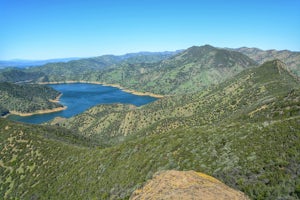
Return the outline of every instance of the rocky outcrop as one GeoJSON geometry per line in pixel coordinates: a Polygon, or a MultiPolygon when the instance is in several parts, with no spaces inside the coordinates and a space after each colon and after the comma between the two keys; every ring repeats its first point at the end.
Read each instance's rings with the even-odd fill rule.
{"type": "Polygon", "coordinates": [[[163,171],[156,174],[152,180],[148,181],[144,187],[138,190],[134,191],[130,199],[134,200],[141,199],[154,199],[152,200],[163,199],[165,200],[170,199],[176,199],[187,200],[191,199],[208,200],[248,200],[249,198],[241,192],[233,189],[224,184],[218,180],[212,177],[205,174],[192,171],[179,171],[172,170],[168,171],[163,171]]]}

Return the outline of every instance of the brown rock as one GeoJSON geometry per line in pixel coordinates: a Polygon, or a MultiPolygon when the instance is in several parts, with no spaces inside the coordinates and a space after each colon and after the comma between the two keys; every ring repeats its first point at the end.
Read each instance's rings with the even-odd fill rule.
{"type": "Polygon", "coordinates": [[[249,200],[249,198],[241,192],[233,189],[227,186],[218,180],[212,177],[205,174],[192,171],[179,171],[172,170],[168,171],[163,171],[156,174],[153,179],[147,182],[145,186],[141,189],[134,191],[130,199],[135,200],[139,199],[156,200],[180,199],[181,200],[249,200]]]}

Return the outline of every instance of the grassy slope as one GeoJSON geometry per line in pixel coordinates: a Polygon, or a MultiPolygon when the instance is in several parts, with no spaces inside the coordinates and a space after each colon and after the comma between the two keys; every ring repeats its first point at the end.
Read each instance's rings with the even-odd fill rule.
{"type": "MultiPolygon", "coordinates": [[[[10,198],[77,199],[87,198],[104,199],[109,198],[116,199],[129,197],[134,190],[139,187],[157,171],[169,169],[200,171],[215,176],[230,186],[241,190],[254,199],[297,199],[300,195],[299,165],[300,161],[300,92],[298,83],[284,70],[284,66],[278,60],[266,64],[261,67],[243,72],[234,79],[226,82],[213,90],[204,93],[173,99],[164,99],[154,104],[156,106],[164,105],[163,109],[171,108],[175,110],[182,105],[185,109],[193,108],[192,115],[181,118],[171,117],[150,126],[124,142],[105,149],[86,147],[89,141],[77,134],[58,128],[26,125],[10,122],[4,119],[0,119],[0,156],[0,194],[6,198],[10,198]],[[164,128],[164,124],[175,124],[182,121],[183,125],[178,128],[168,129],[160,131],[157,127],[164,128]]],[[[140,109],[143,110],[154,105],[150,105],[140,109]]]]}

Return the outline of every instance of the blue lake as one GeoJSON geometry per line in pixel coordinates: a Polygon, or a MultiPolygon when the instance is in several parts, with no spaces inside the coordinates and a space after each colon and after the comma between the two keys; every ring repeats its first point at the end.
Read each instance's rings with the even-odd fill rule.
{"type": "Polygon", "coordinates": [[[35,124],[39,124],[53,119],[58,116],[68,118],[83,112],[89,108],[96,105],[101,104],[123,103],[128,104],[132,104],[136,106],[141,106],[147,104],[156,100],[157,98],[152,97],[148,96],[140,96],[125,92],[119,89],[114,87],[92,84],[74,83],[76,84],[58,84],[48,85],[54,88],[54,89],[63,93],[62,97],[60,99],[60,104],[67,106],[67,109],[59,112],[44,114],[42,114],[24,117],[13,115],[7,117],[12,120],[35,124]]]}

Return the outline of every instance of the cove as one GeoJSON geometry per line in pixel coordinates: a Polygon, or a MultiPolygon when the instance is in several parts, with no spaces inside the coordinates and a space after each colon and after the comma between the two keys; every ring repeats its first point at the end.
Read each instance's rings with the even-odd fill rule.
{"type": "Polygon", "coordinates": [[[73,116],[81,113],[93,106],[100,104],[108,104],[117,103],[132,104],[136,106],[141,106],[147,104],[156,100],[156,98],[149,96],[140,96],[125,92],[116,87],[106,86],[96,84],[78,83],[74,83],[70,84],[54,84],[48,85],[55,89],[63,94],[60,99],[60,104],[67,106],[67,109],[59,112],[50,113],[46,114],[41,114],[23,117],[15,115],[9,115],[8,119],[27,123],[36,124],[44,123],[57,117],[62,117],[69,118],[73,116]]]}

